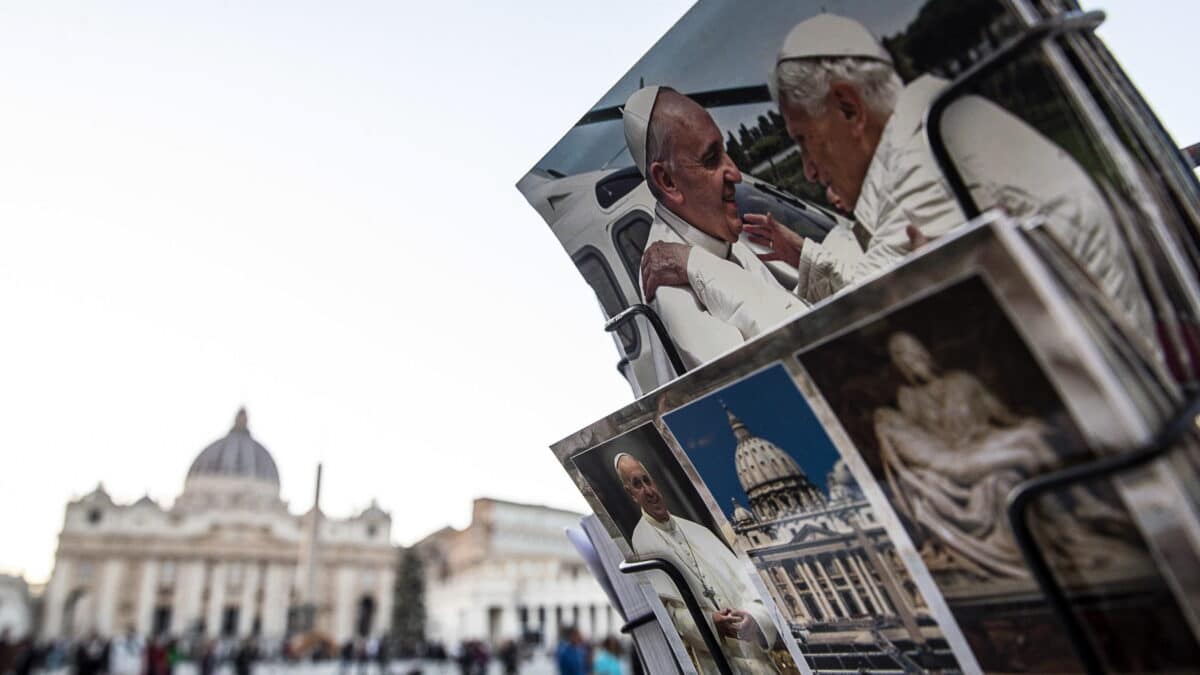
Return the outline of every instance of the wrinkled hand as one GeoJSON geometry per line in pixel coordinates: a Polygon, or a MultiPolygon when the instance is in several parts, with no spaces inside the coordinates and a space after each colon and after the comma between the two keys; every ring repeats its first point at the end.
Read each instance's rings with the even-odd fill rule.
{"type": "Polygon", "coordinates": [[[718,633],[723,636],[741,640],[747,640],[758,637],[761,633],[755,619],[748,612],[734,609],[726,609],[712,614],[713,621],[718,633]]]}
{"type": "Polygon", "coordinates": [[[684,244],[657,241],[649,245],[643,253],[641,261],[641,280],[646,302],[654,300],[657,289],[662,286],[679,286],[688,284],[687,263],[691,248],[684,244]]]}
{"type": "Polygon", "coordinates": [[[712,613],[711,617],[718,635],[725,637],[736,638],[737,636],[735,625],[739,620],[739,618],[731,615],[729,609],[717,611],[712,613]]]}
{"type": "Polygon", "coordinates": [[[804,239],[793,231],[779,223],[769,214],[745,214],[744,219],[744,230],[752,242],[770,248],[771,252],[757,256],[764,261],[781,260],[794,267],[798,266],[804,239]]]}

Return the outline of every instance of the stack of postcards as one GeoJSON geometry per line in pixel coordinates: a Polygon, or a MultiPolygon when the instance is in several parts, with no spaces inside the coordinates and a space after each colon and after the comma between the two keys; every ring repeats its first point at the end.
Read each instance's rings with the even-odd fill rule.
{"type": "Polygon", "coordinates": [[[552,446],[596,514],[586,534],[602,555],[594,570],[601,580],[621,577],[619,561],[662,560],[681,576],[645,571],[635,577],[660,601],[660,623],[678,672],[1194,672],[1200,665],[1200,440],[1196,436],[1200,364],[1200,189],[1175,146],[1092,30],[1101,18],[1059,2],[909,0],[901,3],[835,3],[837,16],[823,14],[825,3],[701,3],[680,21],[522,181],[519,186],[559,238],[600,300],[621,356],[620,370],[640,399],[552,446]],[[650,145],[638,145],[664,95],[647,84],[670,86],[691,98],[714,123],[735,170],[723,178],[754,238],[722,237],[721,222],[695,209],[704,194],[677,156],[704,124],[657,127],[650,145]],[[826,106],[787,103],[785,63],[801,62],[795,78],[825,69],[826,106]],[[662,242],[686,248],[686,267],[648,298],[643,270],[667,266],[662,242]],[[895,97],[857,107],[872,77],[899,77],[895,97]],[[804,242],[797,262],[762,224],[767,216],[804,242]],[[768,256],[768,275],[745,260],[746,249],[768,256]],[[635,107],[649,122],[629,123],[635,107]],[[847,159],[868,146],[859,165],[847,159]]]}

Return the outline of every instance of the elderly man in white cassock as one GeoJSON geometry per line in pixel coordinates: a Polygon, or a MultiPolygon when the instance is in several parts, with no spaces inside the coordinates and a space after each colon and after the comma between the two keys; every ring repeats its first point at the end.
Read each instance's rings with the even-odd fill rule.
{"type": "MultiPolygon", "coordinates": [[[[685,577],[696,600],[709,614],[709,627],[717,637],[733,670],[742,675],[775,675],[777,671],[768,653],[770,646],[778,637],[775,626],[762,601],[747,584],[745,571],[731,552],[707,527],[671,514],[656,484],[640,461],[625,452],[614,457],[614,468],[627,494],[642,509],[642,515],[634,530],[631,543],[635,552],[642,558],[660,558],[672,563],[685,577]]],[[[698,669],[705,675],[717,673],[716,665],[692,617],[675,587],[666,578],[655,578],[655,587],[694,658],[698,669]]]]}
{"type": "MultiPolygon", "coordinates": [[[[742,225],[734,198],[734,187],[743,178],[726,151],[722,134],[705,109],[687,97],[667,87],[644,87],[630,96],[623,109],[624,131],[628,149],[658,203],[647,243],[664,242],[678,245],[685,253],[679,270],[687,283],[668,287],[651,286],[643,295],[659,315],[689,369],[706,362],[803,309],[804,304],[780,285],[767,267],[749,247],[738,240],[742,225]],[[694,266],[688,262],[704,258],[706,264],[694,266]]],[[[674,378],[661,363],[657,364],[664,381],[674,378]]],[[[643,278],[654,273],[651,267],[643,264],[643,278]]]]}
{"type": "MultiPolygon", "coordinates": [[[[963,224],[966,220],[936,164],[926,138],[925,117],[934,99],[949,83],[926,74],[904,86],[894,69],[892,57],[862,23],[843,17],[823,13],[798,24],[787,34],[768,82],[790,135],[799,147],[806,177],[825,186],[855,218],[854,226],[841,222],[821,243],[805,239],[766,216],[747,216],[746,231],[752,241],[772,248],[769,259],[780,259],[798,268],[795,295],[813,304],[846,286],[893,265],[914,248],[963,224]]],[[[980,209],[998,208],[1019,219],[1037,215],[1136,327],[1150,326],[1149,310],[1138,278],[1105,200],[1087,173],[1067,153],[1024,122],[983,97],[966,96],[956,100],[943,117],[942,130],[948,149],[980,209]]],[[[689,283],[684,278],[704,275],[705,259],[689,260],[686,276],[677,250],[655,250],[644,263],[659,270],[648,286],[689,283]]]]}

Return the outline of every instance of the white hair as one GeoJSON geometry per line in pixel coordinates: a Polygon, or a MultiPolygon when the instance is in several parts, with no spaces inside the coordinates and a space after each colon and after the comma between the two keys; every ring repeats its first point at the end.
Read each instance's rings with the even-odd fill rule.
{"type": "Polygon", "coordinates": [[[856,87],[868,108],[877,113],[888,115],[893,111],[898,94],[903,84],[892,66],[879,60],[854,57],[813,59],[789,59],[779,62],[769,78],[768,84],[773,99],[781,105],[796,105],[810,116],[823,115],[826,100],[832,83],[836,81],[848,82],[856,87]]]}

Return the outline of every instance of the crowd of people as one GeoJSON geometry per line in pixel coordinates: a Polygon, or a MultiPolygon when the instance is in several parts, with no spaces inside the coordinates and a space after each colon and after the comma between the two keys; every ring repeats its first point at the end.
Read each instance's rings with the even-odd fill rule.
{"type": "MultiPolygon", "coordinates": [[[[561,632],[562,636],[555,653],[555,663],[558,675],[626,675],[631,672],[640,673],[640,662],[636,657],[629,660],[628,669],[622,656],[623,650],[620,641],[613,636],[609,636],[593,645],[585,640],[579,630],[573,627],[567,627],[561,632]]],[[[506,674],[517,670],[505,670],[506,674]]]]}
{"type": "Polygon", "coordinates": [[[261,654],[257,641],[252,639],[238,640],[233,639],[183,640],[165,635],[144,639],[132,630],[119,637],[108,639],[93,631],[78,640],[57,640],[40,643],[29,636],[14,640],[7,631],[0,635],[0,675],[28,675],[39,672],[54,672],[65,669],[76,675],[171,675],[181,661],[193,661],[201,675],[211,675],[223,664],[228,664],[236,675],[248,675],[261,654]]]}
{"type": "MultiPolygon", "coordinates": [[[[316,641],[301,648],[286,642],[277,650],[264,649],[256,639],[181,639],[164,635],[146,640],[132,631],[111,640],[93,632],[75,641],[61,640],[39,643],[28,636],[16,640],[7,632],[0,633],[0,675],[30,675],[65,671],[80,675],[174,675],[180,663],[190,663],[198,675],[211,675],[220,671],[241,675],[249,675],[260,660],[275,663],[319,662],[337,663],[337,672],[344,675],[398,672],[420,672],[420,668],[398,671],[394,667],[396,660],[430,664],[444,664],[438,668],[458,666],[462,675],[485,675],[493,670],[493,660],[504,675],[524,672],[538,650],[535,646],[509,639],[494,647],[481,640],[466,640],[452,653],[439,643],[422,644],[417,648],[395,648],[385,640],[354,639],[339,646],[316,641]]],[[[574,627],[561,630],[562,640],[550,654],[560,675],[632,675],[624,663],[622,644],[613,636],[590,645],[574,627]]]]}

